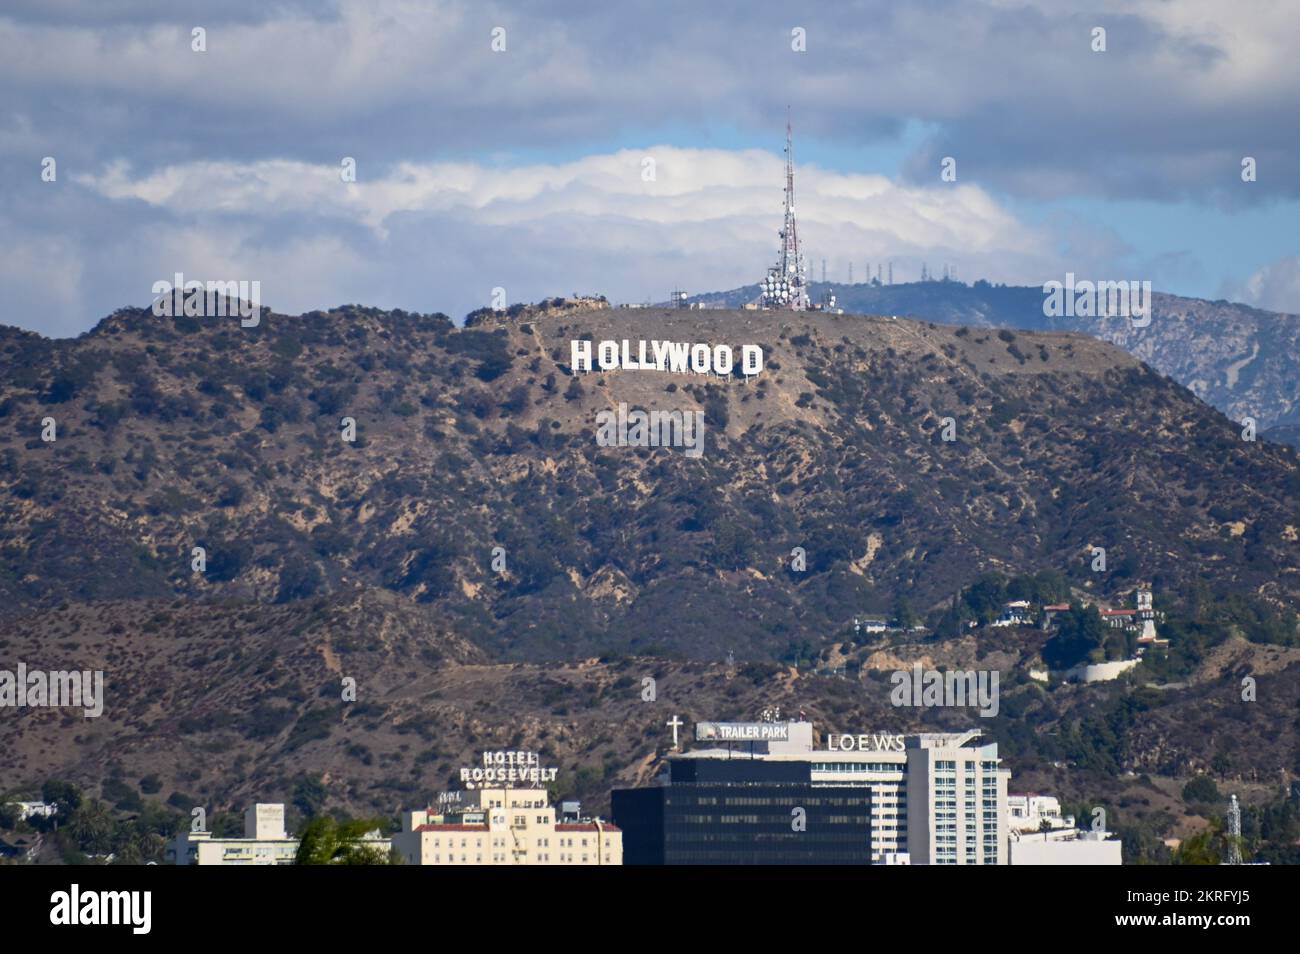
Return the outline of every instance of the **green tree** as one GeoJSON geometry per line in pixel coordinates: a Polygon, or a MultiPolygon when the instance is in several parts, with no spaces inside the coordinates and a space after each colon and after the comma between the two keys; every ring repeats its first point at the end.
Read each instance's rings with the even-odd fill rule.
{"type": "Polygon", "coordinates": [[[295,860],[297,865],[384,865],[392,863],[390,853],[376,846],[363,844],[362,840],[366,833],[382,827],[382,820],[357,820],[340,822],[329,816],[318,816],[310,821],[303,831],[295,860]]]}
{"type": "Polygon", "coordinates": [[[42,798],[45,802],[56,804],[56,816],[65,821],[82,805],[82,795],[80,789],[74,784],[53,779],[45,781],[42,787],[42,798]]]}
{"type": "Polygon", "coordinates": [[[900,597],[895,605],[894,617],[898,626],[905,631],[910,631],[920,620],[911,603],[906,597],[900,597]]]}
{"type": "Polygon", "coordinates": [[[1000,614],[1006,599],[1006,579],[999,574],[982,574],[963,594],[963,599],[978,620],[986,624],[996,619],[1000,614]]]}
{"type": "Polygon", "coordinates": [[[302,776],[295,787],[293,795],[293,805],[308,819],[314,818],[320,811],[323,805],[326,793],[321,776],[302,776]]]}
{"type": "Polygon", "coordinates": [[[112,851],[116,830],[116,822],[108,807],[98,800],[92,800],[74,811],[66,823],[64,830],[79,850],[89,855],[106,854],[112,851]]]}
{"type": "Polygon", "coordinates": [[[1224,837],[1221,831],[1212,828],[1201,832],[1183,841],[1173,856],[1173,863],[1180,865],[1220,865],[1224,857],[1224,837]]]}
{"type": "Polygon", "coordinates": [[[1056,670],[1065,670],[1086,661],[1101,662],[1104,658],[1103,648],[1107,634],[1099,613],[1095,606],[1083,607],[1076,603],[1071,605],[1070,610],[1058,617],[1057,631],[1045,644],[1042,651],[1043,658],[1050,668],[1056,670]]]}
{"type": "Polygon", "coordinates": [[[1182,796],[1185,803],[1217,803],[1223,799],[1214,781],[1208,775],[1200,775],[1189,781],[1182,790],[1182,796]]]}

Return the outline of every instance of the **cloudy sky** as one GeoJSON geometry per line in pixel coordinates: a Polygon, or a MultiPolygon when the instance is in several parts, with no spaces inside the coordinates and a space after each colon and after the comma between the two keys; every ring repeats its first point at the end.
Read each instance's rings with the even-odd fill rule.
{"type": "Polygon", "coordinates": [[[811,261],[836,281],[891,260],[899,281],[951,264],[960,278],[1035,285],[1072,271],[1081,277],[1150,280],[1160,290],[1300,312],[1300,10],[1292,0],[1135,0],[1082,5],[1048,0],[924,0],[774,5],[756,0],[513,3],[356,0],[310,3],[287,0],[6,0],[0,17],[0,321],[55,335],[76,335],[119,306],[149,304],[153,283],[182,271],[187,278],[261,281],[263,304],[290,313],[352,302],[461,316],[504,287],[508,302],[595,291],[618,301],[663,300],[674,286],[701,293],[756,281],[775,255],[782,200],[781,148],[788,106],[795,128],[799,219],[811,261]],[[956,160],[956,182],[940,180],[944,156],[956,160]],[[1257,181],[1243,182],[1242,158],[1255,159],[1257,181]],[[344,158],[355,159],[356,182],[341,176],[344,158]],[[1105,28],[1105,52],[1094,52],[1094,28],[1105,28]],[[42,180],[45,157],[55,159],[55,181],[42,180]],[[203,29],[206,51],[193,50],[195,28],[203,29]]]}

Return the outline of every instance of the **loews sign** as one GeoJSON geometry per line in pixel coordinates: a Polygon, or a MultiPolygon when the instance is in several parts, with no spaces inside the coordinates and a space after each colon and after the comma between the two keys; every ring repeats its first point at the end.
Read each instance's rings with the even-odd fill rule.
{"type": "Polygon", "coordinates": [[[827,747],[830,751],[901,752],[905,751],[904,736],[900,734],[886,733],[864,734],[853,734],[833,733],[827,735],[827,747]]]}

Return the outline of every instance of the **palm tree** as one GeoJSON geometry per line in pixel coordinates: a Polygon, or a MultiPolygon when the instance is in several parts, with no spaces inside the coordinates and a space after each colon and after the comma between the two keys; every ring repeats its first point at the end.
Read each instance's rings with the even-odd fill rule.
{"type": "Polygon", "coordinates": [[[93,800],[76,809],[67,823],[66,830],[80,850],[88,854],[105,854],[111,851],[116,823],[109,809],[99,800],[93,800]]]}
{"type": "Polygon", "coordinates": [[[143,864],[149,861],[157,861],[161,860],[165,846],[163,837],[157,833],[149,830],[138,818],[119,834],[115,861],[120,864],[143,864]]]}

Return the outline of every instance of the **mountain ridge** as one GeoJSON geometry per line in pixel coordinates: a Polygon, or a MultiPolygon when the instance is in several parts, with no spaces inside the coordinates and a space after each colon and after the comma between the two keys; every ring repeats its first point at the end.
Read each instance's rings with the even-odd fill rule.
{"type": "Polygon", "coordinates": [[[348,307],[295,317],[267,314],[254,330],[227,319],[157,319],[143,309],[116,312],[85,337],[58,342],[19,337],[0,348],[6,383],[0,398],[0,482],[9,493],[0,521],[7,561],[0,585],[11,616],[70,600],[184,597],[288,602],[364,586],[396,592],[435,612],[496,658],[544,660],[620,651],[770,658],[790,642],[840,633],[859,612],[889,612],[903,596],[922,609],[939,606],[980,573],[1056,569],[1102,596],[1146,577],[1173,589],[1198,578],[1284,606],[1296,601],[1295,516],[1300,484],[1294,452],[1266,442],[1246,443],[1232,424],[1127,353],[1075,332],[991,333],[877,316],[595,308],[492,317],[460,330],[444,316],[348,307]],[[571,342],[584,336],[763,345],[768,365],[753,381],[634,370],[569,376],[571,342]],[[670,449],[600,448],[595,439],[596,413],[619,405],[701,411],[707,426],[705,455],[696,462],[670,449]],[[1106,544],[1112,563],[1105,574],[1089,572],[1090,547],[1106,544]],[[40,441],[41,419],[58,419],[58,440],[40,441]],[[342,418],[357,421],[356,443],[341,440],[342,418]],[[791,570],[793,548],[807,552],[807,572],[791,570]],[[191,570],[193,547],[205,547],[205,572],[191,570]],[[504,549],[505,568],[492,570],[494,548],[504,549]],[[942,440],[947,418],[957,439],[942,440]]]}
{"type": "MultiPolygon", "coordinates": [[[[831,292],[845,311],[898,315],[947,324],[1027,330],[1076,330],[1114,343],[1192,390],[1195,394],[1237,421],[1253,416],[1261,433],[1296,447],[1300,424],[1300,315],[1273,312],[1224,300],[1212,301],[1157,292],[1153,294],[1151,324],[1141,328],[1122,317],[1050,317],[1044,313],[1044,292],[1040,287],[994,285],[980,280],[971,285],[951,280],[893,284],[812,282],[814,301],[831,292]]],[[[691,302],[738,306],[757,297],[758,285],[692,296],[691,302]]]]}

